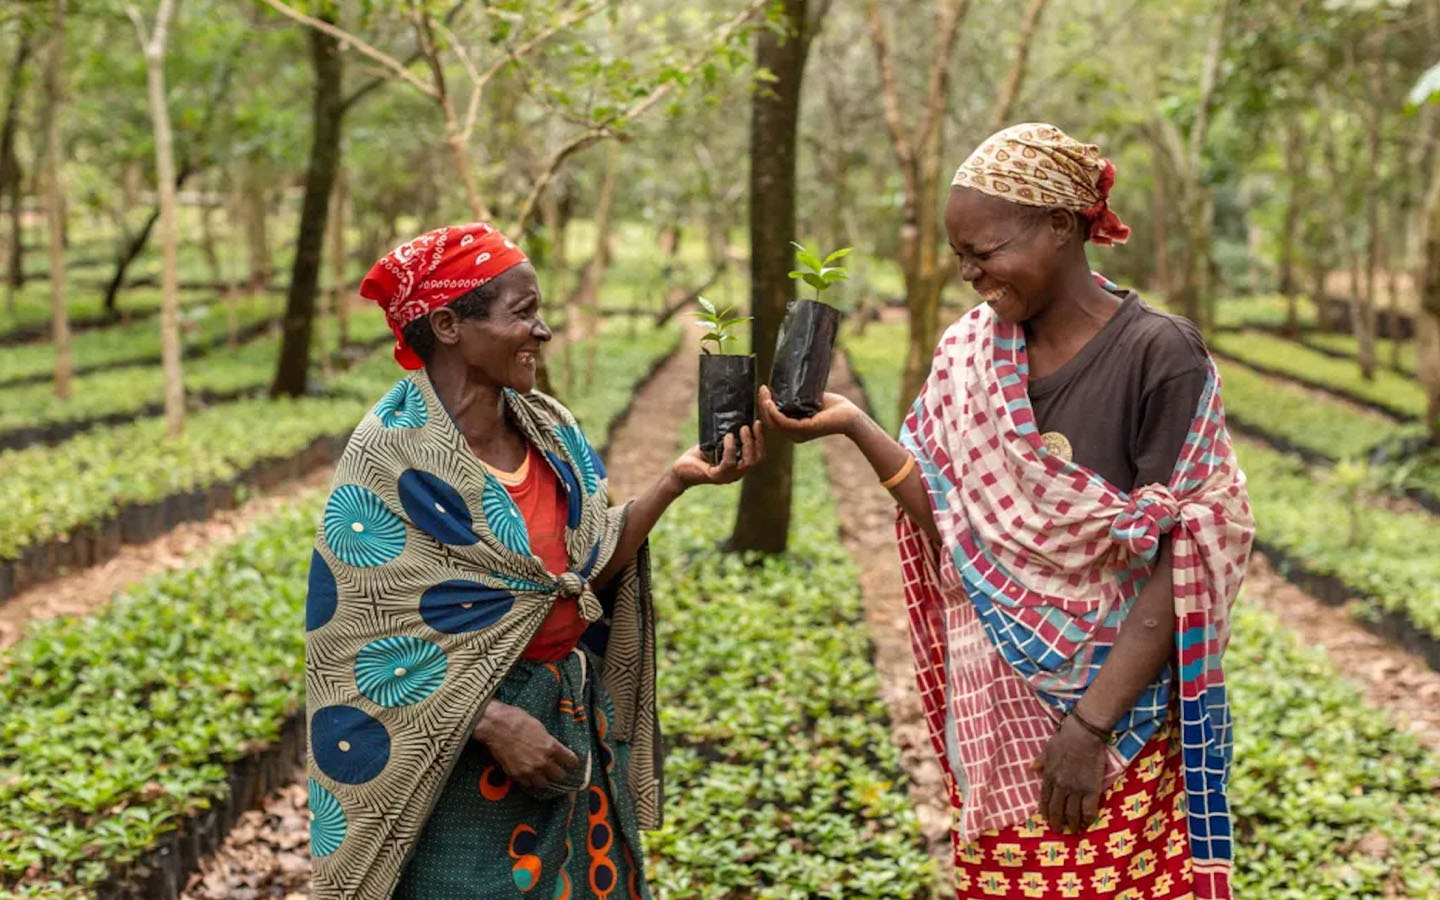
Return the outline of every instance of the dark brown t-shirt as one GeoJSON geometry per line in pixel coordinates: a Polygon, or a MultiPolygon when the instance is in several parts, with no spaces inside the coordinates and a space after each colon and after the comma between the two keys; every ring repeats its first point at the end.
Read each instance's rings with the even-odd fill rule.
{"type": "Polygon", "coordinates": [[[1029,394],[1040,433],[1058,432],[1069,441],[1074,461],[1097,472],[1114,486],[1127,491],[1149,483],[1168,483],[1206,383],[1208,353],[1198,330],[1188,320],[1151,309],[1135,292],[1128,292],[1116,313],[1081,351],[1057,371],[1029,382],[1029,394]]]}

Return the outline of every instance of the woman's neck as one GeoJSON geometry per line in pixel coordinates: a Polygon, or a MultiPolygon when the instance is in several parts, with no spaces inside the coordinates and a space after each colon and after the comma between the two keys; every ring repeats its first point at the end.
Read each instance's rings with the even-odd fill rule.
{"type": "Polygon", "coordinates": [[[1027,345],[1045,347],[1062,350],[1069,348],[1075,352],[1097,334],[1119,309],[1122,300],[1099,285],[1095,280],[1087,264],[1082,267],[1072,267],[1054,288],[1052,301],[1044,311],[1025,322],[1027,345]]]}
{"type": "Polygon", "coordinates": [[[466,441],[483,460],[503,465],[511,460],[505,459],[490,459],[492,455],[507,457],[511,455],[503,452],[505,447],[514,444],[514,437],[506,419],[503,386],[473,380],[469,369],[457,360],[437,359],[426,369],[437,397],[466,441]]]}

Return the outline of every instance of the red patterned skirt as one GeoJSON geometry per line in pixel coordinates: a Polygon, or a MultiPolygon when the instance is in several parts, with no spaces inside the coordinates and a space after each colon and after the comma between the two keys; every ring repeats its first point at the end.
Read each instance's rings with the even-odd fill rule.
{"type": "Polygon", "coordinates": [[[975,842],[963,844],[955,837],[955,883],[957,900],[1000,898],[1010,900],[1072,900],[1076,898],[1112,900],[1191,900],[1193,889],[1192,861],[1189,849],[1181,745],[1173,726],[1155,736],[1105,794],[1097,821],[1083,834],[1053,832],[1038,813],[1022,824],[982,834],[975,842]]]}

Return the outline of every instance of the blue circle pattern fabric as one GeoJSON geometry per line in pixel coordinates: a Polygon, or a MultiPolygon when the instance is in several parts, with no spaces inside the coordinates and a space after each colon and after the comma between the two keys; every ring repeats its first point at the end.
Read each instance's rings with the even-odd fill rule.
{"type": "Polygon", "coordinates": [[[318,550],[314,550],[309,571],[306,604],[306,631],[312,631],[321,627],[329,622],[337,609],[338,601],[338,587],[333,573],[318,550]]]}
{"type": "Polygon", "coordinates": [[[347,564],[360,567],[374,567],[393,560],[403,551],[405,542],[405,522],[387,509],[379,496],[367,489],[351,483],[337,487],[327,502],[323,517],[323,530],[326,543],[334,554],[347,564]]]}
{"type": "Polygon", "coordinates": [[[308,806],[313,815],[310,831],[311,854],[315,857],[327,856],[339,848],[344,839],[347,828],[347,820],[342,807],[333,794],[311,777],[307,780],[308,794],[308,806]]]}
{"type": "Polygon", "coordinates": [[[408,469],[397,479],[397,491],[403,508],[413,524],[445,545],[469,546],[478,542],[479,538],[473,531],[473,518],[468,507],[457,490],[445,481],[432,473],[416,469],[408,469]]]}
{"type": "Polygon", "coordinates": [[[428,416],[424,399],[419,390],[410,380],[405,379],[393,386],[374,408],[374,413],[387,428],[422,428],[426,423],[428,416]]]}
{"type": "Polygon", "coordinates": [[[311,750],[316,764],[325,775],[338,782],[349,784],[360,784],[370,781],[382,772],[389,760],[391,743],[389,734],[382,723],[361,710],[349,705],[335,705],[319,709],[312,718],[310,730],[311,750]]]}
{"type": "Polygon", "coordinates": [[[425,622],[437,631],[448,634],[453,634],[481,630],[500,620],[514,606],[515,598],[511,592],[468,580],[450,580],[435,585],[422,593],[420,604],[420,612],[425,622]]]}
{"type": "Polygon", "coordinates": [[[390,708],[414,704],[428,696],[443,683],[448,666],[445,652],[434,643],[410,636],[393,636],[377,640],[362,648],[357,655],[355,666],[356,683],[362,693],[378,705],[390,708]]]}

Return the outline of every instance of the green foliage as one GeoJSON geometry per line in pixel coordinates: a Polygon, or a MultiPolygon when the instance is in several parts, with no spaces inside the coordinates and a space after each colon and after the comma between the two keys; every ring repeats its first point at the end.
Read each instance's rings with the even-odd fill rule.
{"type": "Polygon", "coordinates": [[[925,898],[934,896],[935,872],[923,849],[872,661],[855,566],[839,542],[821,451],[808,446],[797,451],[793,539],[786,555],[744,558],[715,549],[713,523],[730,517],[739,486],[690,492],[664,517],[654,536],[662,676],[659,706],[668,743],[666,826],[646,841],[657,895],[713,900],[733,898],[925,898]]]}
{"type": "MultiPolygon", "coordinates": [[[[76,367],[96,367],[150,360],[159,361],[160,339],[158,318],[150,318],[93,329],[75,334],[71,341],[72,364],[76,367]]],[[[224,337],[229,329],[229,312],[224,304],[208,292],[202,300],[182,306],[180,320],[182,346],[191,352],[224,337]]],[[[54,371],[54,348],[47,341],[0,348],[0,383],[48,375],[54,371]]],[[[234,308],[237,328],[246,328],[258,323],[277,319],[283,308],[283,298],[274,294],[264,294],[237,300],[234,308]]]]}
{"type": "Polygon", "coordinates": [[[716,352],[723,352],[726,344],[734,341],[737,336],[733,331],[738,325],[754,318],[749,316],[738,316],[734,307],[728,305],[720,309],[703,297],[697,297],[702,310],[694,315],[705,333],[701,338],[701,348],[707,355],[710,351],[706,344],[713,344],[716,352]]]}
{"type": "Polygon", "coordinates": [[[1236,839],[1235,896],[1285,900],[1347,900],[1401,897],[1417,899],[1440,896],[1440,764],[1433,755],[1361,697],[1321,652],[1304,647],[1279,618],[1252,609],[1243,595],[1237,602],[1231,643],[1225,661],[1236,721],[1235,768],[1231,780],[1236,839]]]}
{"type": "Polygon", "coordinates": [[[1440,531],[1433,516],[1423,512],[1401,512],[1368,497],[1375,485],[1371,474],[1356,466],[1339,473],[1312,472],[1297,460],[1251,441],[1239,441],[1238,457],[1245,472],[1259,533],[1265,540],[1299,559],[1310,571],[1339,578],[1366,598],[1360,611],[1384,609],[1403,614],[1422,631],[1440,638],[1440,583],[1435,576],[1435,561],[1440,558],[1440,531]]]}
{"type": "Polygon", "coordinates": [[[846,247],[837,250],[822,258],[818,254],[807,249],[804,245],[792,241],[791,245],[796,248],[796,259],[800,267],[787,273],[792,280],[801,279],[816,290],[815,301],[820,302],[823,292],[839,281],[846,280],[850,276],[844,265],[833,265],[852,252],[854,248],[846,247]]]}
{"type": "Polygon", "coordinates": [[[1260,374],[1238,362],[1222,360],[1219,365],[1223,383],[1223,397],[1228,417],[1236,423],[1261,429],[1269,435],[1285,439],[1296,447],[1333,459],[1366,456],[1379,442],[1408,432],[1407,428],[1383,416],[1285,380],[1260,374]]]}
{"type": "Polygon", "coordinates": [[[1412,379],[1378,367],[1373,380],[1365,380],[1353,362],[1334,358],[1279,337],[1257,332],[1223,332],[1210,339],[1213,349],[1248,364],[1278,371],[1297,379],[1344,392],[1413,418],[1420,418],[1426,410],[1425,390],[1412,379]]]}

